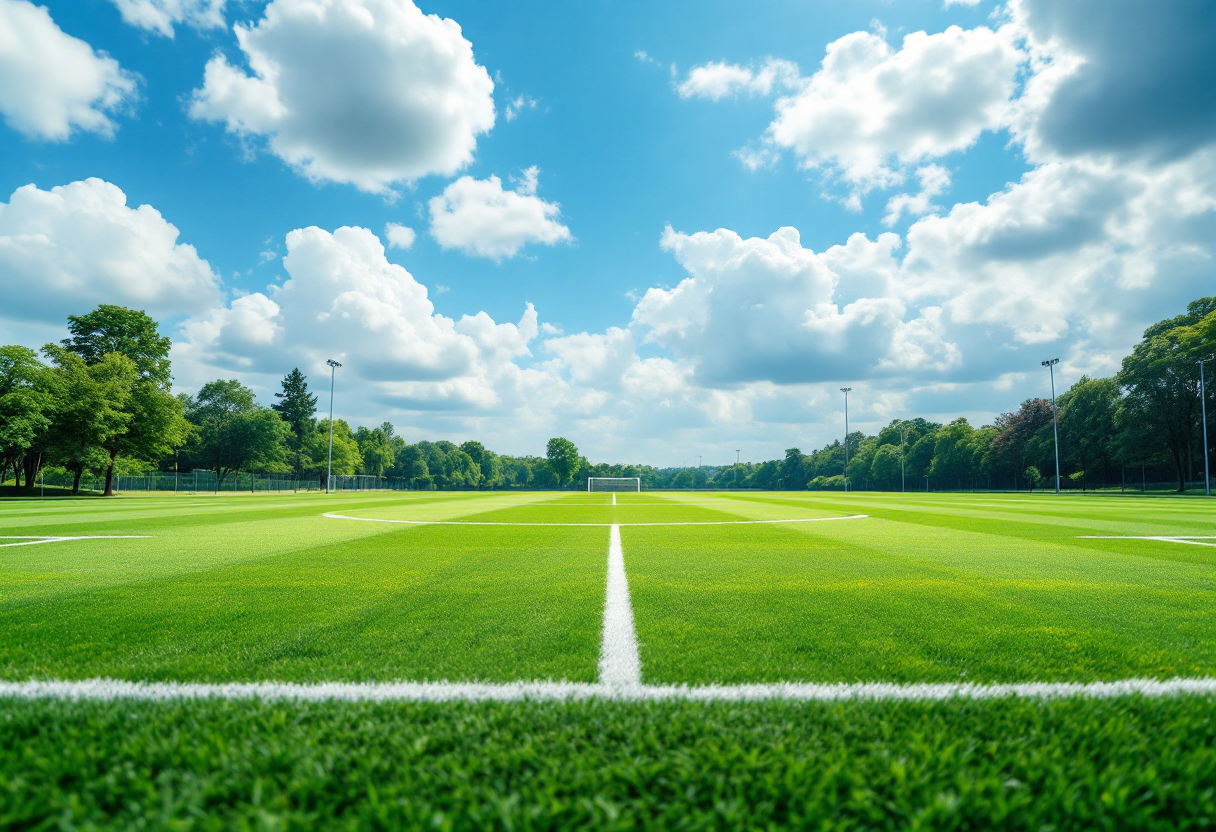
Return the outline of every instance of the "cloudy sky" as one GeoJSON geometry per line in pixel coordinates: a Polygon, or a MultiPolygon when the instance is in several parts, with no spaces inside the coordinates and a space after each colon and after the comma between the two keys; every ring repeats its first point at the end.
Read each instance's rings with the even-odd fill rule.
{"type": "Polygon", "coordinates": [[[476,438],[505,453],[541,453],[547,436],[565,434],[593,459],[668,465],[770,458],[789,446],[816,447],[843,432],[840,386],[851,386],[850,425],[869,430],[903,415],[984,420],[1048,389],[1039,361],[1059,355],[1061,383],[1112,371],[1145,326],[1216,290],[1216,5],[1207,0],[1017,0],[785,1],[414,3],[402,0],[0,0],[0,341],[35,346],[63,336],[64,317],[107,301],[147,310],[173,338],[176,385],[187,392],[214,378],[240,378],[269,403],[280,378],[295,365],[324,387],[326,357],[341,360],[336,411],[356,423],[394,422],[405,438],[476,438]]]}

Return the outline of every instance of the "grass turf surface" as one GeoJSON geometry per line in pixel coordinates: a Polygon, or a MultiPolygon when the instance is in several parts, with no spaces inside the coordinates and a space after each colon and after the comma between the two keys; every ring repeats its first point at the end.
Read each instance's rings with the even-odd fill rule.
{"type": "Polygon", "coordinates": [[[1169,699],[826,704],[754,703],[746,707],[684,703],[381,704],[5,702],[0,725],[0,827],[7,829],[115,827],[181,829],[767,829],[1203,829],[1216,817],[1216,724],[1210,699],[1169,699]]]}
{"type": "MultiPolygon", "coordinates": [[[[360,494],[227,496],[0,503],[0,535],[146,534],[147,540],[78,541],[0,548],[0,676],[187,680],[594,679],[608,532],[606,526],[406,526],[320,518],[321,510],[377,518],[522,523],[711,522],[868,514],[868,520],[773,526],[625,526],[621,535],[647,682],[822,681],[1070,681],[1213,674],[1216,548],[1151,541],[1079,539],[1079,535],[1213,534],[1212,508],[1195,499],[1004,495],[679,494],[565,495],[360,494]]],[[[0,827],[482,827],[1151,828],[1202,827],[1216,818],[1216,706],[1210,698],[1132,699],[915,703],[619,703],[410,704],[0,701],[0,827]]]]}

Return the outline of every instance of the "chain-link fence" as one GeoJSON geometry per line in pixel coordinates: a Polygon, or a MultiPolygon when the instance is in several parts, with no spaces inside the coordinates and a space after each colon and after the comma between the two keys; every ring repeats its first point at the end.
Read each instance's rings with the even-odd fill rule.
{"type": "MultiPolygon", "coordinates": [[[[212,470],[197,469],[183,472],[148,472],[137,475],[114,475],[113,488],[115,492],[164,492],[194,494],[281,492],[312,492],[325,490],[324,477],[311,477],[300,479],[277,474],[236,472],[220,477],[212,470]]],[[[373,475],[336,475],[331,478],[331,491],[409,490],[410,484],[406,479],[377,477],[373,475]]],[[[69,489],[73,486],[73,473],[47,470],[41,483],[46,486],[69,489]]],[[[101,492],[104,488],[104,476],[83,475],[80,481],[81,492],[101,492]]]]}

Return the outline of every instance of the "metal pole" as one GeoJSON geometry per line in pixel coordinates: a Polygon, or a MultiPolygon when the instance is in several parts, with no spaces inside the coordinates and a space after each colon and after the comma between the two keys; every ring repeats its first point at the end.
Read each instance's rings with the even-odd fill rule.
{"type": "Polygon", "coordinates": [[[736,448],[737,459],[736,463],[735,474],[736,488],[740,487],[739,486],[739,458],[740,450],[736,448]]]}
{"type": "Polygon", "coordinates": [[[844,483],[845,491],[849,492],[849,481],[848,470],[849,456],[848,437],[849,433],[848,426],[848,393],[852,388],[840,388],[844,395],[845,426],[844,449],[845,454],[844,473],[844,483]]]}
{"type": "Polygon", "coordinates": [[[329,358],[326,363],[331,367],[331,396],[329,420],[329,440],[326,487],[325,490],[326,495],[330,493],[330,485],[332,478],[332,459],[333,437],[333,413],[334,391],[334,382],[336,374],[336,369],[343,365],[329,358]]]}
{"type": "Polygon", "coordinates": [[[1206,414],[1204,360],[1199,360],[1200,376],[1201,424],[1203,437],[1205,496],[1211,496],[1209,466],[1208,432],[1206,414]]]}
{"type": "Polygon", "coordinates": [[[1051,382],[1053,417],[1053,433],[1055,453],[1055,494],[1060,494],[1059,438],[1058,437],[1058,422],[1056,406],[1056,397],[1054,387],[1054,367],[1059,361],[1058,357],[1045,361],[1041,362],[1042,366],[1048,366],[1051,382]]]}

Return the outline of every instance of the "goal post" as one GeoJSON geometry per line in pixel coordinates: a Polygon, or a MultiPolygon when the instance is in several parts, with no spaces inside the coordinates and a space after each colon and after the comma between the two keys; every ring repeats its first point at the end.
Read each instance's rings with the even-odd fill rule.
{"type": "Polygon", "coordinates": [[[588,477],[587,492],[641,492],[640,478],[636,477],[588,477]]]}

